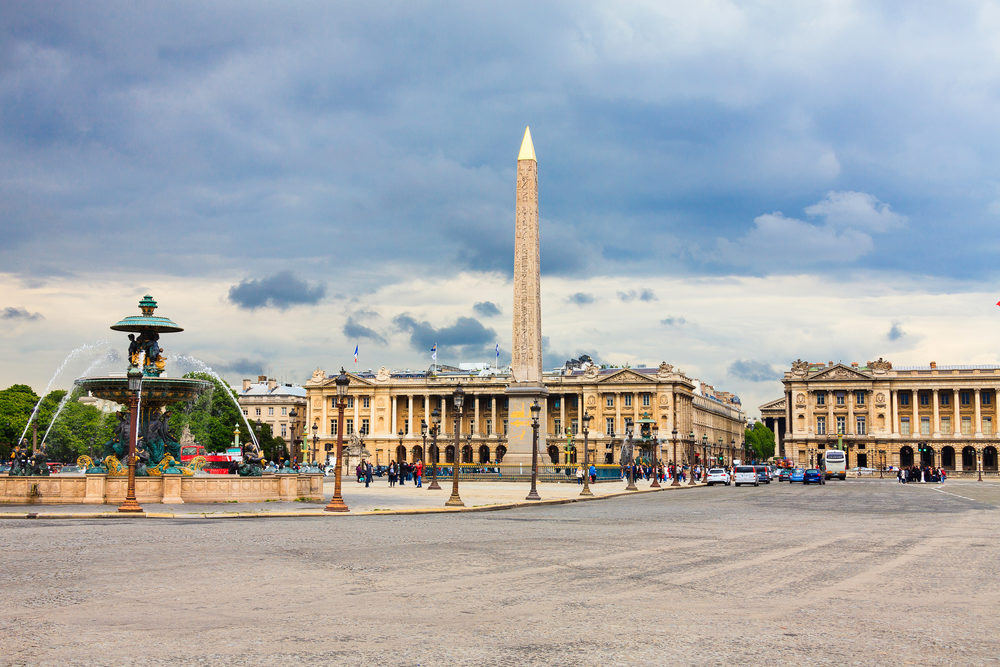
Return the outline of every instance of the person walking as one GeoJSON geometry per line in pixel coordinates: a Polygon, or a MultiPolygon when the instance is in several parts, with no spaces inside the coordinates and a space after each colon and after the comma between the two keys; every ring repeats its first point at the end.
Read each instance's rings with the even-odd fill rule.
{"type": "Polygon", "coordinates": [[[583,477],[584,475],[582,465],[578,465],[576,471],[576,476],[579,487],[583,485],[583,477]]]}
{"type": "Polygon", "coordinates": [[[591,464],[589,470],[590,479],[590,483],[592,484],[596,483],[597,474],[597,470],[595,464],[591,464]]]}
{"type": "Polygon", "coordinates": [[[423,461],[418,461],[415,465],[414,469],[415,479],[415,484],[417,488],[422,488],[423,461]]]}
{"type": "Polygon", "coordinates": [[[365,487],[368,488],[372,482],[373,476],[373,469],[372,465],[370,461],[368,461],[365,466],[365,487]]]}
{"type": "Polygon", "coordinates": [[[394,487],[396,483],[398,473],[396,464],[394,460],[392,460],[389,465],[388,474],[388,479],[390,488],[394,487]]]}

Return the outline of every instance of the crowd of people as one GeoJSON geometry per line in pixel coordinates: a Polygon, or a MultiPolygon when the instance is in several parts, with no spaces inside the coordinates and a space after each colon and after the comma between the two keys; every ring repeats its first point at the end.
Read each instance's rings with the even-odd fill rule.
{"type": "Polygon", "coordinates": [[[418,488],[422,488],[422,480],[425,466],[422,461],[411,463],[403,461],[397,462],[393,460],[386,466],[375,466],[369,461],[359,462],[355,469],[358,484],[364,482],[366,487],[370,486],[375,477],[387,476],[390,487],[394,487],[397,483],[402,486],[411,481],[418,488]]]}
{"type": "Polygon", "coordinates": [[[943,483],[947,479],[947,474],[943,468],[937,468],[930,466],[914,466],[897,469],[897,482],[902,483],[927,482],[943,483]]]}

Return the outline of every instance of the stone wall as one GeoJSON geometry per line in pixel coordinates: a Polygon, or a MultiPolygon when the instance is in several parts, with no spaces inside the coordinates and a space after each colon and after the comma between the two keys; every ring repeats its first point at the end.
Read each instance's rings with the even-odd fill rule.
{"type": "MultiPolygon", "coordinates": [[[[232,475],[136,477],[136,496],[139,503],[164,503],[168,504],[238,502],[293,501],[300,498],[320,502],[323,496],[323,474],[268,474],[261,477],[241,477],[232,475]]],[[[0,504],[118,504],[123,501],[127,490],[127,478],[97,474],[82,475],[58,475],[46,477],[12,477],[0,474],[0,504]]]]}

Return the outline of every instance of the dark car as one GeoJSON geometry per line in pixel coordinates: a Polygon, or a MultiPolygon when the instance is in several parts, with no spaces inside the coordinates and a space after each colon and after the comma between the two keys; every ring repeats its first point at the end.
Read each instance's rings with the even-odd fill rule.
{"type": "Polygon", "coordinates": [[[816,483],[821,484],[825,484],[825,477],[822,471],[818,469],[813,468],[805,470],[802,482],[805,484],[816,483]]]}
{"type": "Polygon", "coordinates": [[[771,477],[769,472],[765,466],[754,466],[757,477],[759,482],[763,483],[770,484],[771,480],[771,477]]]}
{"type": "Polygon", "coordinates": [[[787,468],[781,468],[778,474],[778,478],[779,482],[784,481],[788,481],[791,473],[791,469],[787,468]]]}

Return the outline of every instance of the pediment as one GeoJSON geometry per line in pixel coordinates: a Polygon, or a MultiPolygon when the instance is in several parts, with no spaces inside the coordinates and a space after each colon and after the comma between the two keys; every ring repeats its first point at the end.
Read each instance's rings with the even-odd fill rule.
{"type": "MultiPolygon", "coordinates": [[[[349,387],[364,386],[374,386],[374,383],[369,379],[360,377],[352,373],[348,372],[346,373],[350,380],[350,384],[349,387]]],[[[310,386],[331,387],[335,387],[335,382],[336,376],[330,376],[316,384],[309,383],[310,386]]]]}
{"type": "Polygon", "coordinates": [[[763,411],[768,410],[779,410],[784,411],[786,408],[786,398],[783,396],[777,399],[759,406],[759,410],[763,411]]]}
{"type": "Polygon", "coordinates": [[[623,369],[617,372],[598,380],[598,384],[655,384],[655,380],[631,370],[627,369],[623,369]]]}
{"type": "Polygon", "coordinates": [[[809,380],[815,380],[819,379],[826,380],[871,380],[873,376],[842,364],[836,364],[835,366],[820,371],[815,374],[808,377],[809,380]]]}

